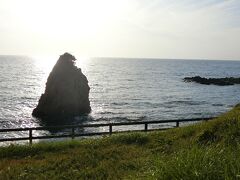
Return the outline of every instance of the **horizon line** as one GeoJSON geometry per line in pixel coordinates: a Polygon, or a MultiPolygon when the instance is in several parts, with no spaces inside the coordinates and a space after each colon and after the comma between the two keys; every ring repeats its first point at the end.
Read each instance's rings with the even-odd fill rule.
{"type": "MultiPolygon", "coordinates": [[[[143,59],[160,60],[186,60],[199,61],[203,60],[204,61],[240,61],[240,59],[224,59],[202,58],[171,58],[153,57],[130,57],[110,56],[78,56],[79,57],[84,57],[90,59],[95,59],[99,58],[99,59],[103,58],[108,59],[143,59]]],[[[18,56],[32,58],[41,57],[46,57],[61,56],[59,55],[34,55],[16,54],[0,54],[0,56],[18,56]]],[[[70,54],[72,54],[71,52],[70,54]]],[[[76,59],[78,59],[77,57],[76,59]]]]}

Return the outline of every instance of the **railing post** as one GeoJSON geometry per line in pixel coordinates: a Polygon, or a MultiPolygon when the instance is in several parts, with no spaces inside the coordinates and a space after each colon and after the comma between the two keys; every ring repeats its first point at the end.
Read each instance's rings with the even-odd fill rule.
{"type": "Polygon", "coordinates": [[[148,131],[148,123],[145,123],[145,127],[144,130],[147,131],[148,131]]]}
{"type": "Polygon", "coordinates": [[[72,131],[72,139],[76,138],[75,137],[75,128],[73,126],[72,131]]]}
{"type": "Polygon", "coordinates": [[[32,129],[29,129],[29,143],[31,146],[32,142],[32,129]]]}
{"type": "Polygon", "coordinates": [[[176,127],[179,127],[179,121],[176,121],[176,127]]]}
{"type": "Polygon", "coordinates": [[[111,136],[112,132],[112,124],[109,124],[109,133],[111,136]]]}
{"type": "MultiPolygon", "coordinates": [[[[29,137],[25,134],[24,137],[20,137],[4,138],[0,137],[0,142],[11,141],[16,141],[23,140],[27,142],[31,145],[35,139],[45,139],[54,138],[48,135],[44,136],[38,136],[33,134],[33,131],[41,130],[58,129],[67,128],[69,131],[68,135],[57,135],[53,137],[55,138],[59,138],[66,137],[74,139],[75,137],[80,136],[89,136],[107,134],[111,135],[111,134],[119,132],[116,129],[114,133],[114,126],[141,125],[141,126],[145,125],[141,131],[145,131],[146,132],[152,130],[154,130],[151,126],[148,128],[148,124],[153,125],[151,124],[171,123],[171,128],[175,127],[179,127],[182,123],[190,121],[190,122],[203,121],[212,121],[210,120],[217,117],[212,117],[210,118],[205,118],[185,119],[169,120],[157,121],[153,121],[133,122],[125,122],[97,124],[91,124],[72,126],[54,126],[46,127],[18,128],[0,129],[0,133],[6,133],[14,131],[23,131],[26,133],[29,133],[29,137]],[[105,131],[103,132],[88,133],[84,134],[85,133],[78,134],[77,129],[80,128],[84,128],[87,127],[101,127],[108,128],[109,126],[109,133],[105,128],[105,131]],[[176,123],[175,125],[174,127],[174,123],[176,123]]],[[[157,128],[155,129],[159,129],[161,127],[157,128]]],[[[165,128],[163,129],[168,129],[169,128],[165,128]]]]}

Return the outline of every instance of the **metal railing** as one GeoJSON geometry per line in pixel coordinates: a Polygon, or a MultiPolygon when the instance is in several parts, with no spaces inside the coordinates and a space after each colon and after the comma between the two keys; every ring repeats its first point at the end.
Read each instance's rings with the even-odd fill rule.
{"type": "Polygon", "coordinates": [[[212,119],[215,117],[210,117],[212,118],[204,118],[186,119],[170,120],[152,121],[130,122],[110,123],[96,124],[74,125],[55,126],[37,127],[22,128],[18,128],[0,129],[0,133],[18,132],[23,131],[28,131],[29,136],[25,137],[4,138],[0,138],[0,142],[13,141],[17,141],[28,140],[31,145],[32,141],[38,139],[42,139],[61,138],[70,138],[74,139],[75,137],[86,136],[106,135],[110,135],[114,133],[124,132],[143,131],[148,132],[146,131],[161,130],[165,130],[170,128],[161,128],[155,129],[157,128],[151,129],[149,128],[149,124],[156,124],[171,123],[175,123],[175,126],[171,127],[179,127],[181,123],[186,122],[207,121],[212,119]],[[33,131],[54,130],[60,130],[62,129],[69,129],[71,130],[69,134],[57,135],[33,136],[33,131]],[[75,130],[79,128],[95,128],[97,127],[108,127],[109,131],[100,132],[78,133],[75,130]],[[141,130],[135,130],[117,131],[113,131],[113,127],[120,126],[129,126],[131,125],[144,125],[143,129],[141,130]]]}

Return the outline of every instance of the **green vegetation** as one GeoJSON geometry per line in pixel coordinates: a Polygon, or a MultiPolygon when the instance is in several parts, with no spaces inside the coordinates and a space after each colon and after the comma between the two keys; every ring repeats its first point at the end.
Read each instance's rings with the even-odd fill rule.
{"type": "Polygon", "coordinates": [[[159,131],[146,133],[128,133],[115,135],[98,139],[89,139],[85,140],[35,144],[31,146],[18,146],[14,145],[0,148],[0,179],[205,179],[236,179],[240,178],[240,106],[236,106],[233,110],[212,121],[204,122],[189,126],[160,132],[159,131]]]}

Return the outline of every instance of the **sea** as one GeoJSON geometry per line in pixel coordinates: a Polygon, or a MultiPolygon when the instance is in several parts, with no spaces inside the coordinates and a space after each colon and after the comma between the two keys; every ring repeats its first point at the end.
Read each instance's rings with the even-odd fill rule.
{"type": "MultiPolygon", "coordinates": [[[[77,65],[88,78],[90,89],[90,100],[92,111],[89,115],[75,117],[70,121],[65,121],[64,124],[87,124],[117,122],[148,121],[156,121],[160,120],[214,117],[226,112],[240,102],[240,85],[227,86],[205,85],[194,83],[187,83],[183,81],[184,77],[194,76],[211,77],[240,77],[240,61],[204,60],[161,59],[156,59],[112,58],[79,58],[76,62],[76,67],[77,65]]],[[[44,91],[47,78],[58,57],[50,58],[45,57],[11,56],[2,55],[0,58],[0,129],[9,128],[18,128],[47,126],[42,120],[32,117],[31,113],[36,106],[41,95],[44,91]]],[[[7,137],[21,137],[28,132],[13,132],[9,133],[0,133],[0,138],[7,137]]],[[[101,131],[105,128],[95,128],[94,130],[90,129],[86,129],[80,130],[85,132],[92,131],[101,131]]],[[[54,132],[41,131],[43,132],[34,132],[38,135],[53,133],[54,132]]]]}

